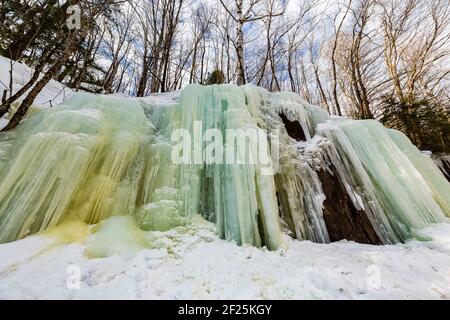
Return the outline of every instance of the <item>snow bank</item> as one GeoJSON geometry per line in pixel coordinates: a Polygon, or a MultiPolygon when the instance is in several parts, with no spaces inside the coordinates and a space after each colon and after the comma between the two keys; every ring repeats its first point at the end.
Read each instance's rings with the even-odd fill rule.
{"type": "MultiPolygon", "coordinates": [[[[43,89],[36,98],[33,104],[34,107],[45,109],[59,104],[67,99],[73,94],[73,90],[61,83],[52,79],[43,89]]],[[[13,61],[12,67],[13,89],[13,93],[17,92],[22,87],[26,84],[32,76],[34,70],[28,66],[19,62],[13,61]]],[[[10,87],[10,80],[11,60],[0,55],[0,98],[6,88],[8,91],[10,87]]],[[[156,94],[140,99],[145,102],[154,105],[168,105],[174,102],[180,96],[180,91],[176,91],[163,94],[156,94]]],[[[4,117],[0,118],[0,129],[6,126],[8,122],[8,114],[4,117]]],[[[123,94],[118,93],[111,95],[123,98],[131,98],[123,94]]],[[[91,85],[85,84],[82,88],[93,90],[98,88],[93,88],[91,85]]],[[[18,100],[21,101],[26,97],[26,93],[18,100]]],[[[40,77],[44,76],[42,73],[40,77]]]]}
{"type": "MultiPolygon", "coordinates": [[[[10,90],[10,71],[12,65],[13,94],[25,85],[29,81],[35,71],[26,65],[19,62],[13,61],[11,66],[11,60],[0,55],[0,97],[2,96],[5,89],[10,90]]],[[[54,80],[51,80],[43,89],[35,99],[33,106],[39,108],[47,108],[59,104],[72,94],[72,90],[59,82],[54,80]]],[[[4,115],[6,116],[0,118],[0,129],[6,126],[9,120],[9,114],[4,115]]],[[[30,89],[19,99],[19,101],[23,100],[30,89]]],[[[42,77],[43,73],[39,76],[42,77]]],[[[9,92],[8,93],[7,97],[9,97],[9,92]]]]}
{"type": "Polygon", "coordinates": [[[373,246],[344,241],[325,245],[285,238],[290,248],[272,252],[249,246],[239,247],[215,236],[213,224],[199,222],[193,225],[180,227],[170,231],[152,233],[156,240],[153,248],[140,251],[132,257],[124,258],[116,254],[108,258],[88,259],[85,255],[85,242],[64,244],[57,238],[46,236],[36,236],[12,243],[0,245],[0,299],[450,299],[450,224],[435,225],[423,231],[434,240],[427,242],[411,241],[403,245],[373,246]],[[73,280],[79,270],[80,277],[79,288],[73,280]]]}
{"type": "MultiPolygon", "coordinates": [[[[61,102],[66,98],[71,95],[72,91],[71,89],[66,87],[58,81],[50,80],[50,82],[48,83],[37,97],[34,103],[37,107],[47,108],[55,105],[61,102]]],[[[34,70],[26,65],[19,62],[13,62],[13,93],[17,92],[22,87],[26,84],[32,76],[34,70]]],[[[3,89],[9,89],[10,79],[11,61],[3,56],[0,56],[0,94],[3,94],[3,89]]],[[[23,94],[22,99],[27,95],[23,94]]]]}

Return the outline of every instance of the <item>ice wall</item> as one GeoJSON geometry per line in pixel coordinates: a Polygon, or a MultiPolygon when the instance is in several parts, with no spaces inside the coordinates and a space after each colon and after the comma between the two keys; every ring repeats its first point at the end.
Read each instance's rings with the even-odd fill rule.
{"type": "Polygon", "coordinates": [[[177,102],[156,103],[151,99],[127,99],[78,93],[59,106],[32,115],[11,132],[0,133],[0,242],[12,241],[44,230],[68,220],[96,223],[112,215],[132,217],[142,229],[164,231],[190,222],[193,217],[200,216],[215,223],[221,237],[239,244],[249,244],[276,249],[281,245],[283,231],[297,238],[321,242],[346,239],[370,243],[393,243],[414,237],[416,229],[431,223],[444,221],[450,213],[450,186],[434,164],[398,132],[384,128],[377,121],[353,121],[343,118],[332,118],[322,109],[309,105],[294,93],[270,93],[258,87],[225,85],[207,87],[192,85],[184,89],[177,102]],[[272,176],[264,171],[262,164],[245,162],[229,163],[224,155],[213,152],[216,158],[223,161],[209,162],[204,158],[220,137],[225,153],[230,150],[246,159],[262,148],[271,152],[270,166],[276,170],[272,176]],[[235,138],[226,134],[240,130],[263,131],[263,145],[249,143],[249,150],[241,150],[235,144],[235,138]],[[192,140],[180,154],[181,162],[174,161],[174,148],[186,137],[176,132],[189,134],[192,140]]]}
{"type": "Polygon", "coordinates": [[[383,209],[385,220],[389,220],[391,237],[395,240],[393,233],[399,241],[412,237],[415,229],[423,227],[428,224],[442,221],[450,212],[443,201],[439,201],[439,197],[446,193],[448,199],[450,194],[446,190],[439,178],[433,177],[430,167],[418,166],[419,158],[423,156],[418,150],[406,149],[408,145],[398,144],[391,138],[392,134],[378,122],[371,120],[363,121],[346,121],[337,124],[338,128],[344,132],[347,139],[344,143],[349,143],[370,178],[377,199],[383,209]],[[433,188],[440,191],[433,194],[433,188]]]}
{"type": "MultiPolygon", "coordinates": [[[[209,87],[191,86],[182,93],[179,103],[167,105],[152,105],[144,101],[83,94],[78,94],[58,107],[44,111],[28,119],[12,132],[1,134],[0,151],[1,160],[0,175],[0,242],[11,241],[46,229],[68,219],[78,219],[88,223],[96,223],[111,215],[133,215],[144,230],[166,230],[189,222],[191,216],[200,215],[216,223],[219,234],[230,241],[277,248],[281,241],[281,231],[273,176],[262,176],[257,165],[243,164],[205,164],[202,160],[176,164],[171,157],[173,144],[172,133],[177,129],[184,129],[196,138],[196,130],[218,129],[220,133],[228,129],[257,127],[246,107],[244,91],[234,86],[209,87]],[[199,123],[203,128],[195,128],[194,123],[199,123]]],[[[206,145],[200,135],[199,143],[192,141],[192,155],[199,150],[201,154],[206,145]]],[[[233,142],[224,141],[229,148],[234,148],[233,142]]]]}
{"type": "Polygon", "coordinates": [[[137,198],[139,181],[137,173],[141,168],[140,164],[144,161],[144,146],[150,144],[153,129],[139,104],[116,99],[84,94],[78,94],[62,105],[42,112],[25,120],[15,131],[1,134],[0,201],[0,238],[2,242],[14,240],[56,225],[65,219],[77,219],[90,223],[95,223],[111,215],[132,213],[137,198]]]}

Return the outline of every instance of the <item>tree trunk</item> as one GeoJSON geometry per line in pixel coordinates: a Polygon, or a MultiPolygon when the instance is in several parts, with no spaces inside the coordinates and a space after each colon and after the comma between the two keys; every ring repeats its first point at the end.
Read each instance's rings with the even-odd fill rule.
{"type": "Polygon", "coordinates": [[[114,80],[118,70],[119,66],[119,62],[117,59],[117,57],[115,57],[110,67],[103,85],[103,88],[106,93],[111,93],[114,80]]]}
{"type": "Polygon", "coordinates": [[[48,83],[59,71],[64,64],[69,58],[74,48],[76,41],[75,36],[76,38],[76,32],[68,42],[65,50],[61,56],[50,68],[31,90],[21,104],[15,113],[6,127],[2,131],[10,130],[14,128],[18,125],[29,109],[36,97],[48,83]]]}
{"type": "Polygon", "coordinates": [[[340,36],[341,29],[352,4],[352,0],[349,0],[348,6],[346,11],[336,31],[334,42],[332,50],[331,63],[332,61],[332,72],[333,76],[332,83],[332,88],[333,96],[335,104],[335,108],[337,113],[337,115],[342,116],[342,114],[339,102],[337,91],[337,73],[336,62],[335,57],[338,44],[339,34],[340,36]]]}
{"type": "Polygon", "coordinates": [[[148,49],[147,36],[145,36],[145,41],[143,57],[142,68],[143,68],[139,82],[137,93],[137,97],[144,97],[147,86],[149,69],[148,60],[148,49]]]}
{"type": "Polygon", "coordinates": [[[198,41],[195,41],[194,46],[192,60],[191,69],[190,73],[189,84],[195,83],[194,82],[194,78],[196,70],[196,65],[197,53],[198,41]]]}
{"type": "Polygon", "coordinates": [[[313,65],[314,72],[317,84],[321,98],[323,105],[324,103],[327,110],[329,114],[330,112],[330,111],[326,96],[325,91],[324,91],[316,65],[313,65]]]}
{"type": "Polygon", "coordinates": [[[157,93],[159,90],[160,84],[159,71],[160,58],[159,60],[160,54],[160,48],[159,46],[155,46],[153,50],[152,56],[152,60],[151,77],[152,75],[151,85],[150,89],[151,93],[157,93]]]}
{"type": "Polygon", "coordinates": [[[18,125],[21,120],[25,115],[36,97],[52,78],[59,70],[64,62],[58,61],[48,70],[42,79],[38,81],[38,82],[23,101],[18,109],[6,127],[1,131],[6,131],[12,129],[18,125]]]}
{"type": "Polygon", "coordinates": [[[237,17],[236,35],[237,35],[236,47],[237,61],[236,71],[237,81],[237,85],[243,85],[246,83],[245,78],[245,72],[244,65],[245,61],[244,56],[244,40],[243,27],[245,21],[243,15],[243,7],[242,9],[243,4],[242,0],[238,0],[240,1],[236,1],[237,17]]]}
{"type": "MultiPolygon", "coordinates": [[[[245,81],[244,56],[244,45],[243,26],[243,22],[242,20],[238,20],[237,27],[237,41],[236,45],[237,63],[236,71],[237,79],[237,85],[243,85],[247,82],[245,81]]],[[[240,11],[240,15],[242,16],[242,11],[240,11]]]]}
{"type": "Polygon", "coordinates": [[[303,61],[300,62],[301,75],[302,81],[301,88],[300,92],[301,91],[303,96],[309,104],[310,102],[311,104],[311,95],[309,90],[308,83],[306,76],[306,72],[305,67],[303,61]]]}
{"type": "Polygon", "coordinates": [[[293,92],[297,91],[296,90],[295,80],[292,72],[293,65],[292,67],[292,54],[293,53],[289,52],[288,57],[288,74],[290,82],[291,91],[293,92]]]}
{"type": "Polygon", "coordinates": [[[0,117],[1,117],[8,112],[11,105],[14,102],[18,99],[28,90],[34,85],[47,62],[49,55],[50,57],[55,50],[51,50],[49,53],[46,48],[43,53],[40,59],[39,63],[34,70],[33,74],[29,81],[23,86],[13,95],[4,101],[0,107],[0,117]]]}

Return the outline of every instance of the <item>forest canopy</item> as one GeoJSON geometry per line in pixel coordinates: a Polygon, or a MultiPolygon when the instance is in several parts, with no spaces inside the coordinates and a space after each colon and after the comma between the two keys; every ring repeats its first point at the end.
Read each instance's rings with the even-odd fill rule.
{"type": "Polygon", "coordinates": [[[73,89],[102,93],[120,93],[141,97],[153,93],[177,90],[190,83],[209,84],[221,83],[254,84],[272,91],[296,91],[309,103],[318,105],[335,115],[343,115],[356,119],[378,119],[386,126],[403,131],[420,149],[450,153],[449,92],[450,70],[450,2],[446,0],[341,0],[337,1],[315,0],[289,1],[285,0],[129,0],[62,1],[54,0],[11,0],[0,2],[0,55],[28,64],[37,71],[31,80],[15,94],[9,83],[0,83],[2,100],[0,115],[6,114],[14,102],[21,98],[21,105],[6,130],[15,126],[26,112],[36,96],[50,79],[58,80],[73,89]],[[80,28],[70,29],[67,24],[75,6],[80,11],[80,28]]]}

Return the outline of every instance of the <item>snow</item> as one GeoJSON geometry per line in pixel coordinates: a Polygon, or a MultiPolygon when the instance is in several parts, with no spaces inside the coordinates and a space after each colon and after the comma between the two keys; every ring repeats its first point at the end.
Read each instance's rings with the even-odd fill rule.
{"type": "MultiPolygon", "coordinates": [[[[37,96],[33,105],[38,108],[49,108],[62,102],[74,92],[59,82],[51,79],[50,81],[37,96]]],[[[33,69],[22,63],[14,61],[12,65],[13,90],[13,94],[26,84],[33,75],[33,69]]],[[[2,96],[5,89],[9,90],[10,86],[10,80],[11,60],[0,55],[0,96],[2,96]]],[[[0,130],[8,124],[9,114],[7,114],[0,118],[0,130]]],[[[30,89],[26,93],[19,98],[19,101],[23,100],[30,89]]],[[[42,77],[43,73],[39,76],[42,77]]]]}
{"type": "MultiPolygon", "coordinates": [[[[34,102],[35,105],[43,108],[47,108],[56,105],[72,94],[72,90],[66,87],[58,81],[50,80],[50,81],[39,94],[34,102]]],[[[13,62],[13,93],[17,92],[22,86],[26,84],[28,80],[32,77],[33,71],[31,68],[26,65],[19,62],[13,62]]],[[[0,90],[2,95],[4,89],[9,89],[10,75],[9,73],[11,68],[10,60],[0,55],[0,90]]],[[[27,95],[23,94],[22,99],[27,95]]],[[[40,77],[44,76],[42,73],[40,77]]]]}
{"type": "Polygon", "coordinates": [[[378,246],[359,244],[345,241],[329,244],[319,244],[308,241],[299,241],[286,237],[288,248],[270,251],[249,246],[240,247],[217,237],[212,224],[205,222],[198,222],[192,225],[180,227],[166,232],[152,232],[153,236],[158,239],[153,248],[139,251],[131,257],[116,255],[106,258],[90,259],[85,256],[86,242],[62,244],[57,238],[46,235],[35,236],[11,243],[0,245],[0,299],[322,299],[450,299],[450,224],[433,225],[422,232],[433,239],[427,242],[411,241],[405,244],[378,246]],[[71,285],[72,269],[79,270],[80,279],[79,288],[71,285]]]}
{"type": "MultiPolygon", "coordinates": [[[[61,225],[54,230],[18,241],[0,245],[0,299],[266,299],[450,299],[450,224],[445,223],[433,225],[416,232],[431,239],[427,241],[410,240],[405,244],[378,246],[359,244],[347,241],[325,244],[294,240],[283,233],[281,248],[273,252],[247,245],[241,246],[220,239],[213,224],[197,219],[194,223],[180,226],[165,232],[145,232],[131,226],[124,228],[115,216],[92,228],[82,224],[61,225]],[[76,280],[79,271],[79,287],[76,280]]],[[[35,104],[43,108],[63,101],[72,92],[61,84],[52,80],[39,95],[35,104]]],[[[153,112],[161,107],[172,107],[180,97],[180,91],[137,99],[127,99],[141,102],[146,112],[153,112]]],[[[307,160],[329,144],[315,135],[308,143],[295,143],[296,148],[302,149],[307,160]]],[[[31,75],[32,70],[20,63],[14,63],[14,90],[21,87],[31,75]]],[[[307,111],[313,115],[308,124],[305,113],[294,116],[305,118],[305,129],[327,119],[321,112],[307,107],[307,111]]],[[[9,60],[0,56],[0,87],[9,83],[9,60]]],[[[86,108],[81,111],[66,110],[73,113],[77,112],[94,121],[101,116],[95,109],[86,108]]],[[[127,97],[116,94],[117,105],[127,97]]],[[[318,206],[324,200],[314,193],[319,198],[311,201],[318,206]]],[[[364,206],[361,197],[355,193],[354,200],[364,206]]],[[[127,116],[118,119],[131,118],[132,112],[128,109],[127,116]]],[[[331,129],[330,124],[323,124],[322,129],[331,129]]],[[[74,157],[68,157],[76,163],[81,162],[74,157]]],[[[0,127],[8,121],[1,118],[0,127]]],[[[162,201],[149,203],[154,207],[162,201]]],[[[56,173],[55,166],[49,171],[56,173]]],[[[64,109],[58,113],[64,116],[64,109]]],[[[84,96],[77,98],[82,102],[84,96]]]]}
{"type": "Polygon", "coordinates": [[[182,91],[180,90],[176,90],[178,91],[174,91],[165,93],[159,93],[153,94],[143,98],[137,98],[147,103],[153,104],[161,106],[169,106],[175,103],[180,97],[182,91]]]}

